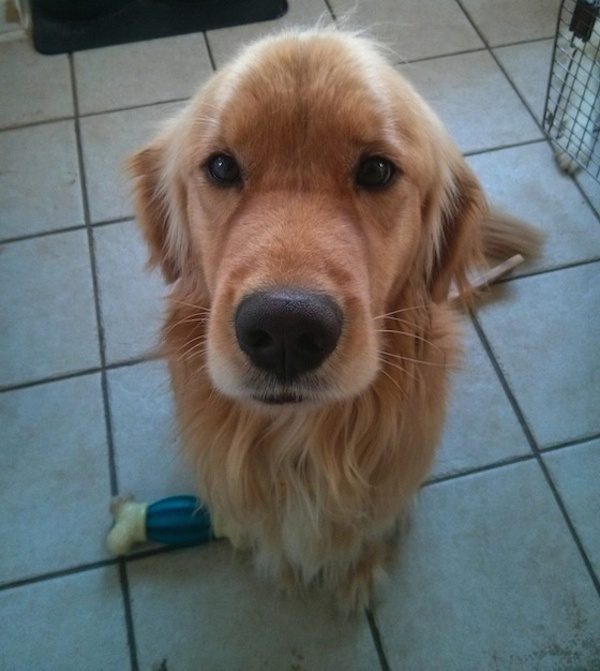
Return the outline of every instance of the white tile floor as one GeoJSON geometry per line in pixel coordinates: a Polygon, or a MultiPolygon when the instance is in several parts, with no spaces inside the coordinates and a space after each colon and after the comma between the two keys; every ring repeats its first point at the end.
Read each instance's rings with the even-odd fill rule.
{"type": "Polygon", "coordinates": [[[0,492],[0,668],[4,670],[121,670],[166,671],[391,669],[395,671],[541,669],[600,670],[600,185],[582,174],[573,179],[558,172],[539,128],[558,0],[361,0],[349,22],[369,27],[391,45],[399,68],[412,79],[442,116],[494,201],[539,225],[549,236],[544,256],[498,287],[466,327],[467,349],[463,371],[456,374],[448,423],[431,479],[420,496],[410,531],[372,616],[342,622],[326,598],[282,599],[223,543],[166,553],[150,549],[120,563],[108,558],[103,545],[111,493],[128,491],[149,499],[192,490],[192,478],[181,463],[164,365],[146,360],[153,345],[162,280],[143,271],[144,254],[121,171],[126,154],[151,134],[153,128],[244,41],[288,23],[328,21],[357,4],[351,0],[290,0],[290,13],[278,23],[252,25],[55,57],[38,56],[24,40],[0,41],[0,379],[0,492]]]}

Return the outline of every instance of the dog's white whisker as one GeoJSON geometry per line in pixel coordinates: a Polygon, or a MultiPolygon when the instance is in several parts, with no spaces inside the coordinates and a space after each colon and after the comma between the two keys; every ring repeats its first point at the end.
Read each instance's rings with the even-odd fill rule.
{"type": "MultiPolygon", "coordinates": [[[[205,350],[192,348],[192,350],[187,351],[183,352],[180,356],[175,359],[178,363],[179,362],[186,360],[188,361],[195,358],[199,358],[205,354],[205,350]]],[[[204,366],[201,368],[197,369],[197,371],[204,370],[204,366]]]]}
{"type": "Polygon", "coordinates": [[[192,308],[198,311],[205,312],[210,312],[210,308],[200,305],[180,300],[175,298],[175,297],[171,295],[166,299],[169,301],[183,306],[192,308]]]}
{"type": "Polygon", "coordinates": [[[386,355],[395,358],[414,363],[436,367],[444,368],[448,367],[445,365],[447,364],[428,361],[423,360],[410,357],[404,355],[396,354],[388,352],[385,352],[386,355]]]}
{"type": "Polygon", "coordinates": [[[429,345],[435,349],[441,352],[441,348],[428,339],[416,334],[405,331],[390,329],[378,329],[374,331],[377,333],[391,333],[400,335],[415,339],[423,342],[429,345]]]}
{"type": "Polygon", "coordinates": [[[397,314],[410,311],[416,310],[420,310],[429,307],[427,304],[420,304],[422,305],[417,305],[398,309],[390,312],[375,316],[373,319],[381,319],[397,314]]]}
{"type": "Polygon", "coordinates": [[[199,348],[202,349],[206,345],[207,339],[206,335],[203,335],[186,342],[177,349],[172,355],[176,357],[180,355],[179,361],[189,357],[190,353],[195,351],[199,348]]]}
{"type": "MultiPolygon", "coordinates": [[[[409,327],[414,327],[416,326],[414,322],[407,319],[403,319],[396,317],[388,317],[387,319],[407,325],[409,327]]],[[[431,341],[425,338],[417,333],[411,334],[418,339],[421,339],[435,349],[440,350],[441,348],[431,341]]]]}
{"type": "Polygon", "coordinates": [[[176,328],[184,324],[201,324],[207,321],[207,316],[198,314],[199,315],[189,315],[173,323],[168,325],[168,328],[163,329],[163,336],[167,335],[176,328]]]}
{"type": "Polygon", "coordinates": [[[397,369],[404,375],[408,377],[414,381],[417,381],[417,377],[410,371],[406,368],[398,364],[394,361],[384,358],[390,354],[380,350],[378,352],[378,357],[380,362],[390,366],[397,369]]]}
{"type": "Polygon", "coordinates": [[[394,378],[382,368],[380,368],[379,372],[389,379],[400,392],[401,396],[406,399],[406,390],[404,390],[394,378]]]}

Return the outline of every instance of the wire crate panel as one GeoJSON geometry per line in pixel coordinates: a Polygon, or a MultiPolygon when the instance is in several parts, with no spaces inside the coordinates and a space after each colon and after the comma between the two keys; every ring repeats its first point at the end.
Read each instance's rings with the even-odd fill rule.
{"type": "Polygon", "coordinates": [[[600,0],[563,0],[559,15],[547,93],[544,120],[545,129],[552,142],[559,163],[564,170],[571,172],[583,168],[600,183],[600,0]]]}

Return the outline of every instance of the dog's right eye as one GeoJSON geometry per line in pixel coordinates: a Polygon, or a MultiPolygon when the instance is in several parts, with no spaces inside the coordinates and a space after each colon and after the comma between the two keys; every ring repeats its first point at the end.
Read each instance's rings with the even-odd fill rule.
{"type": "Polygon", "coordinates": [[[368,189],[376,189],[384,187],[390,183],[396,172],[396,168],[391,162],[384,158],[377,156],[373,156],[365,159],[359,164],[355,177],[356,184],[361,187],[368,189]]]}
{"type": "Polygon", "coordinates": [[[238,184],[241,180],[241,171],[237,163],[234,158],[226,154],[219,154],[210,158],[206,165],[207,172],[212,181],[221,186],[228,186],[238,184]]]}

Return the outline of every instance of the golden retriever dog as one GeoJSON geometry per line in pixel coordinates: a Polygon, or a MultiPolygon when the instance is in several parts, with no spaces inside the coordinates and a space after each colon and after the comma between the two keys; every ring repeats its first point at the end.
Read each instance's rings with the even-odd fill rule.
{"type": "Polygon", "coordinates": [[[131,159],[138,219],[150,250],[150,263],[159,266],[171,287],[163,336],[183,442],[194,466],[200,495],[217,524],[236,546],[251,549],[258,567],[285,585],[320,586],[334,591],[350,610],[367,605],[408,505],[428,473],[443,423],[448,373],[460,349],[455,313],[448,300],[451,283],[465,296],[469,293],[468,269],[482,261],[486,250],[500,255],[531,246],[530,234],[505,219],[489,217],[481,187],[431,109],[367,38],[330,29],[291,32],[257,41],[211,79],[179,115],[131,159]]]}

